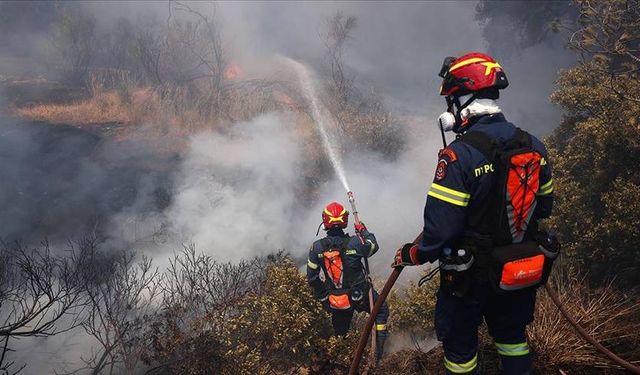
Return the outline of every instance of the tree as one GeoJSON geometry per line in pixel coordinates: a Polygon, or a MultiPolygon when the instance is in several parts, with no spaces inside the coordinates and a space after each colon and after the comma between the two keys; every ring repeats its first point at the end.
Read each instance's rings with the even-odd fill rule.
{"type": "Polygon", "coordinates": [[[92,61],[95,56],[97,43],[95,36],[95,18],[85,13],[81,7],[73,6],[66,6],[61,4],[57,10],[57,15],[52,25],[51,36],[50,42],[56,56],[57,62],[56,66],[62,75],[63,79],[70,84],[75,85],[81,85],[85,83],[92,61]]]}
{"type": "MultiPolygon", "coordinates": [[[[227,63],[226,51],[223,46],[220,21],[216,16],[215,4],[208,13],[181,2],[170,3],[171,14],[167,24],[166,36],[159,57],[160,75],[165,82],[170,82],[177,86],[178,90],[170,94],[184,92],[182,88],[186,89],[187,103],[195,103],[195,108],[199,114],[207,118],[224,115],[224,105],[227,88],[224,73],[227,63]]],[[[164,87],[171,90],[173,87],[164,87]]]]}
{"type": "Polygon", "coordinates": [[[330,75],[328,82],[328,107],[337,121],[336,125],[341,134],[344,145],[349,145],[348,150],[357,152],[363,150],[378,152],[387,157],[392,158],[398,155],[404,141],[404,136],[386,107],[382,98],[374,88],[362,82],[357,82],[355,77],[344,60],[347,44],[352,38],[352,34],[358,24],[355,16],[347,16],[338,11],[326,20],[326,33],[322,35],[326,51],[326,63],[329,69],[330,75]]]}
{"type": "Polygon", "coordinates": [[[305,278],[289,257],[280,257],[269,263],[259,289],[247,295],[238,305],[238,313],[232,317],[223,335],[228,353],[229,366],[222,373],[262,374],[277,373],[298,373],[303,369],[317,368],[318,373],[327,373],[331,367],[346,367],[356,342],[353,335],[346,338],[331,338],[329,324],[330,318],[315,300],[305,278]]]}
{"type": "Polygon", "coordinates": [[[155,301],[159,293],[159,273],[149,258],[143,257],[137,262],[132,253],[124,251],[109,255],[99,250],[95,239],[89,238],[81,242],[76,256],[84,266],[82,278],[83,293],[87,297],[89,308],[86,316],[81,323],[81,327],[99,343],[100,348],[92,353],[88,358],[82,358],[86,365],[85,369],[91,370],[91,374],[99,374],[108,369],[108,373],[117,373],[134,374],[141,362],[141,358],[149,343],[143,332],[150,316],[156,313],[155,301]]]}
{"type": "Polygon", "coordinates": [[[233,315],[238,313],[237,306],[249,291],[257,290],[261,272],[257,266],[258,260],[243,260],[236,264],[230,263],[219,263],[210,256],[197,253],[194,245],[184,247],[182,251],[171,259],[161,284],[162,298],[161,305],[162,313],[154,317],[146,334],[151,343],[150,348],[144,355],[145,362],[152,365],[151,373],[165,369],[180,373],[205,374],[215,369],[220,369],[227,361],[224,357],[223,332],[227,329],[228,321],[233,315]]]}
{"type": "Polygon", "coordinates": [[[352,38],[352,33],[357,25],[356,16],[345,16],[341,11],[337,11],[334,15],[326,20],[328,31],[324,37],[324,41],[331,74],[331,89],[337,101],[339,109],[343,110],[349,100],[354,93],[353,83],[353,79],[348,76],[347,69],[343,60],[343,56],[346,42],[352,38]]]}
{"type": "Polygon", "coordinates": [[[152,316],[147,335],[150,344],[143,360],[151,367],[146,373],[234,374],[298,373],[302,368],[311,373],[325,373],[334,368],[347,368],[355,341],[351,335],[347,338],[330,337],[330,318],[314,299],[305,279],[289,256],[282,252],[263,257],[258,257],[235,264],[217,262],[207,255],[198,254],[191,245],[173,258],[163,281],[162,313],[152,316]]]}
{"type": "MultiPolygon", "coordinates": [[[[41,249],[29,249],[19,244],[12,246],[2,244],[0,254],[0,371],[9,374],[16,363],[8,358],[11,351],[10,339],[29,337],[49,337],[72,329],[81,323],[80,318],[86,303],[80,292],[80,281],[78,264],[74,260],[50,254],[49,244],[45,242],[41,249]]],[[[14,372],[19,372],[26,367],[26,364],[14,372]]]]}
{"type": "Polygon", "coordinates": [[[637,198],[640,191],[640,178],[634,166],[640,158],[640,80],[640,3],[636,0],[608,0],[604,1],[577,1],[580,11],[580,27],[571,35],[570,46],[580,53],[582,58],[580,64],[562,73],[558,81],[558,87],[551,100],[567,111],[563,121],[547,141],[554,166],[557,204],[550,225],[561,234],[567,252],[590,271],[592,282],[617,276],[620,285],[637,286],[640,279],[637,269],[640,265],[640,233],[637,224],[640,202],[637,198]]]}
{"type": "Polygon", "coordinates": [[[577,19],[577,13],[575,3],[569,0],[563,1],[554,1],[538,2],[532,7],[530,1],[522,0],[503,1],[481,0],[476,6],[475,18],[481,23],[483,35],[489,43],[490,48],[496,53],[506,56],[510,55],[517,51],[551,40],[558,33],[572,27],[577,19]]]}

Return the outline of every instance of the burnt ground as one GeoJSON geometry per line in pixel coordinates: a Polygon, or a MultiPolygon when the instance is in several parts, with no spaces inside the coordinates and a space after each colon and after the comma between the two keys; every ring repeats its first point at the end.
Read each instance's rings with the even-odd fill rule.
{"type": "Polygon", "coordinates": [[[26,121],[5,115],[0,117],[0,237],[5,241],[23,240],[29,242],[38,242],[46,237],[53,240],[71,238],[100,230],[108,217],[133,204],[142,202],[142,209],[160,209],[169,204],[171,185],[171,175],[179,161],[179,156],[158,152],[153,144],[137,140],[116,140],[100,131],[93,131],[73,127],[26,121]]]}

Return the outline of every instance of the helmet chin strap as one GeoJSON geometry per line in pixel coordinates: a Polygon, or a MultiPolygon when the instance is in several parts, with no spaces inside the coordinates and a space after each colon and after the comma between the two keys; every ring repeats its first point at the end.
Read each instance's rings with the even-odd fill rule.
{"type": "Polygon", "coordinates": [[[471,104],[475,100],[479,97],[478,93],[472,93],[469,97],[464,103],[460,104],[460,98],[463,96],[455,96],[451,99],[447,96],[447,102],[448,106],[447,111],[454,114],[455,120],[452,131],[459,134],[463,130],[462,126],[465,120],[461,117],[462,110],[471,104]]]}

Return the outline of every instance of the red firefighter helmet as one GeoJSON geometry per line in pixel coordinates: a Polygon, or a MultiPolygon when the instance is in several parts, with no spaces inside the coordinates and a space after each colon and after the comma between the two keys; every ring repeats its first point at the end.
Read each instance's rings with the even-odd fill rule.
{"type": "Polygon", "coordinates": [[[348,223],[348,211],[340,203],[336,202],[330,202],[324,209],[322,215],[324,229],[327,230],[334,228],[346,228],[348,223]]]}
{"type": "Polygon", "coordinates": [[[445,58],[439,75],[443,80],[440,90],[440,95],[445,96],[459,96],[492,88],[496,90],[505,89],[508,85],[508,81],[505,73],[500,65],[492,57],[482,53],[476,52],[472,52],[459,57],[449,57],[445,58]]]}

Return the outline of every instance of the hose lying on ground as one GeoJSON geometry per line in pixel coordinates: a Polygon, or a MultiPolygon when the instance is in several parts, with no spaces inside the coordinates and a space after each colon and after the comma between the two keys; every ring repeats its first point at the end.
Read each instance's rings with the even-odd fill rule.
{"type": "MultiPolygon", "coordinates": [[[[393,271],[387,280],[377,299],[370,313],[364,328],[360,336],[358,344],[355,350],[351,365],[349,371],[349,375],[353,375],[357,374],[363,352],[366,345],[369,334],[374,324],[375,318],[393,286],[398,278],[403,268],[404,267],[398,267],[393,269],[393,271]]],[[[422,233],[412,242],[416,244],[422,239],[422,233]]]]}
{"type": "Polygon", "coordinates": [[[391,289],[399,276],[403,268],[401,267],[396,267],[387,280],[375,303],[370,315],[360,336],[359,342],[354,352],[354,356],[349,371],[349,375],[353,375],[357,374],[361,358],[369,336],[369,333],[374,325],[375,318],[391,289]]]}
{"type": "MultiPolygon", "coordinates": [[[[375,303],[359,339],[349,371],[349,375],[355,375],[357,374],[360,363],[369,334],[372,328],[377,314],[399,276],[403,268],[399,267],[395,268],[387,280],[375,303]]],[[[612,361],[634,374],[640,375],[640,367],[634,365],[613,353],[596,340],[582,327],[578,323],[566,310],[560,301],[557,294],[546,283],[545,289],[554,303],[558,308],[565,319],[575,328],[579,335],[612,361]]],[[[414,241],[416,245],[422,238],[422,232],[414,241]]]]}
{"type": "Polygon", "coordinates": [[[582,327],[578,323],[567,311],[562,304],[554,290],[546,283],[545,289],[553,302],[558,308],[565,319],[573,326],[580,336],[596,348],[600,352],[606,356],[611,360],[632,373],[636,374],[640,374],[640,368],[621,358],[610,351],[597,341],[582,327]]]}

